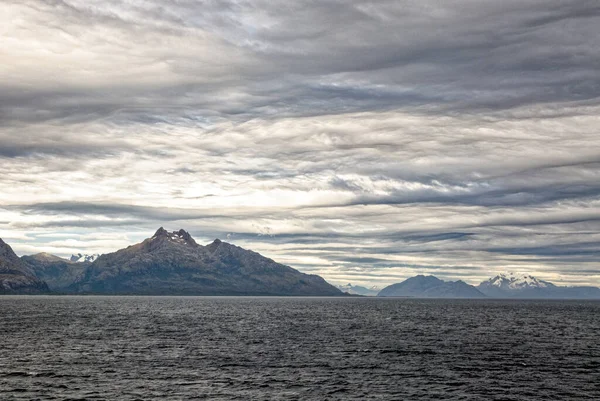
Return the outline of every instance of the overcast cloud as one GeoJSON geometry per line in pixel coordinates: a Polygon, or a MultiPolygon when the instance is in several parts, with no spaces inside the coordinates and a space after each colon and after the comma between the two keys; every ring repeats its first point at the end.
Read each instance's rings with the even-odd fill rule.
{"type": "Polygon", "coordinates": [[[43,251],[65,256],[75,252],[110,252],[152,235],[157,228],[186,229],[201,243],[219,237],[335,283],[385,285],[422,272],[475,283],[500,271],[522,271],[562,284],[600,284],[600,3],[596,1],[527,0],[379,1],[284,1],[4,0],[0,6],[0,235],[21,255],[43,251]]]}

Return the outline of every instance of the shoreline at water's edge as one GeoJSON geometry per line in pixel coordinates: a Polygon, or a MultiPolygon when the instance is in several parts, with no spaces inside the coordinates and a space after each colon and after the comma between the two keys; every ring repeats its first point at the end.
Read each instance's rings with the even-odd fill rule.
{"type": "Polygon", "coordinates": [[[17,298],[58,298],[62,297],[67,298],[109,298],[114,297],[137,298],[208,298],[249,299],[253,298],[262,299],[274,299],[278,298],[293,299],[354,299],[390,301],[397,300],[434,301],[446,300],[451,301],[489,301],[494,302],[545,301],[560,302],[600,302],[600,299],[590,298],[493,298],[445,298],[423,297],[387,297],[365,296],[352,294],[340,295],[234,295],[218,294],[220,295],[184,294],[104,294],[94,293],[80,294],[58,293],[47,293],[45,294],[0,294],[0,299],[17,298]]]}

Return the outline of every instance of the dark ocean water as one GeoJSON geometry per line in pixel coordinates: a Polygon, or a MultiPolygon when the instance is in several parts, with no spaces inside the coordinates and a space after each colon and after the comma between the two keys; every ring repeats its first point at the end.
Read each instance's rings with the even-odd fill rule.
{"type": "Polygon", "coordinates": [[[108,400],[187,400],[191,399],[286,400],[300,399],[321,400],[372,399],[395,400],[600,400],[600,302],[376,299],[144,297],[0,297],[0,399],[5,400],[61,400],[65,399],[108,400]]]}

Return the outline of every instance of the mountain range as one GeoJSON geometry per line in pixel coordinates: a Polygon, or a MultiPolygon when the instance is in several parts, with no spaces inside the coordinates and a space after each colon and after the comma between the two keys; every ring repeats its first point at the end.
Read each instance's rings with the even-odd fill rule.
{"type": "Polygon", "coordinates": [[[302,273],[288,266],[283,265],[252,251],[244,249],[217,239],[207,246],[200,245],[184,230],[170,232],[161,227],[153,236],[139,243],[112,253],[101,255],[91,262],[87,261],[80,263],[73,261],[43,254],[23,257],[23,262],[28,264],[35,273],[46,281],[52,291],[61,293],[84,294],[133,294],[156,295],[259,295],[326,296],[343,295],[343,293],[320,277],[302,273]]]}
{"type": "Polygon", "coordinates": [[[586,286],[576,286],[570,287],[562,286],[558,286],[546,281],[540,280],[528,274],[502,273],[479,284],[477,288],[488,297],[501,298],[518,298],[541,299],[600,299],[600,289],[596,287],[586,286]]]}
{"type": "Polygon", "coordinates": [[[444,281],[434,276],[429,276],[419,275],[410,278],[402,282],[388,286],[381,290],[378,295],[380,297],[407,297],[430,298],[483,298],[487,297],[476,288],[462,281],[444,281]]]}
{"type": "Polygon", "coordinates": [[[477,287],[461,281],[445,281],[433,276],[419,275],[381,289],[348,284],[335,287],[319,276],[306,274],[276,262],[259,254],[216,239],[206,246],[200,245],[184,230],[170,232],[160,227],[153,236],[135,245],[105,255],[88,255],[78,254],[66,259],[46,253],[18,257],[7,243],[0,239],[0,294],[36,294],[40,293],[95,294],[197,295],[263,295],[330,296],[352,295],[392,297],[447,298],[521,298],[544,299],[600,299],[600,288],[587,286],[571,287],[558,286],[526,274],[503,273],[482,282],[477,287]]]}
{"type": "Polygon", "coordinates": [[[557,286],[549,282],[541,280],[526,274],[502,273],[475,286],[470,285],[462,281],[443,281],[434,276],[417,275],[402,282],[386,287],[379,292],[378,296],[385,297],[447,298],[497,298],[508,299],[512,298],[519,299],[600,299],[600,287],[578,286],[571,287],[557,286]]]}

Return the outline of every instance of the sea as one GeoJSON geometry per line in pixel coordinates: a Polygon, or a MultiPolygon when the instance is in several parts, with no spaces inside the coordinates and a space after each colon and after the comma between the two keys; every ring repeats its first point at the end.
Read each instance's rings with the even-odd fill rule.
{"type": "Polygon", "coordinates": [[[600,301],[443,300],[360,298],[209,297],[0,296],[0,400],[414,400],[600,400],[600,301]]]}

